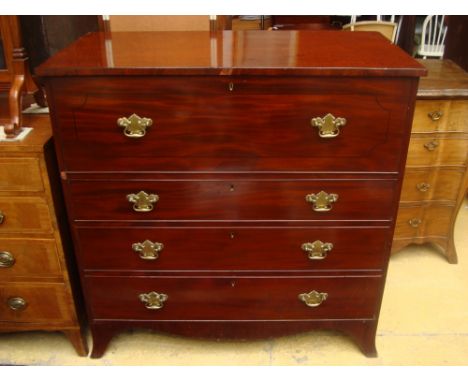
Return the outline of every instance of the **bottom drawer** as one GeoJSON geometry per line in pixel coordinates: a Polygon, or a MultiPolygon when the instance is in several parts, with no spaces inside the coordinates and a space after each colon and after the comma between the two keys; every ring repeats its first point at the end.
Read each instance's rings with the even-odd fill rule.
{"type": "Polygon", "coordinates": [[[400,206],[398,213],[394,235],[394,239],[434,236],[441,237],[447,237],[450,232],[450,224],[454,210],[454,207],[450,206],[433,204],[426,204],[418,206],[400,206]]]}
{"type": "Polygon", "coordinates": [[[0,285],[0,321],[40,323],[45,322],[49,323],[56,322],[67,322],[72,321],[71,311],[73,304],[71,297],[66,289],[64,284],[40,283],[8,283],[0,285]]]}
{"type": "Polygon", "coordinates": [[[93,319],[117,319],[162,321],[193,320],[304,320],[327,319],[373,319],[379,303],[382,284],[382,277],[377,276],[319,277],[156,277],[87,276],[88,303],[91,307],[93,319]],[[328,294],[322,302],[309,292],[315,291],[328,294]],[[305,293],[310,295],[302,299],[298,297],[305,293]],[[150,292],[155,292],[166,297],[156,296],[150,292]],[[310,304],[318,306],[306,306],[306,301],[310,304]]]}

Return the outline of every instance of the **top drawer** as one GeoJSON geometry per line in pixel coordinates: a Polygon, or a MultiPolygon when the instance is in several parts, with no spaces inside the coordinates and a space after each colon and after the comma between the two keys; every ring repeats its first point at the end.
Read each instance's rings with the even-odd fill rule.
{"type": "Polygon", "coordinates": [[[464,132],[468,133],[468,100],[420,100],[416,102],[413,125],[412,132],[464,132]]]}
{"type": "Polygon", "coordinates": [[[410,82],[405,80],[327,78],[205,77],[169,78],[142,77],[126,78],[104,77],[106,78],[56,79],[52,81],[56,121],[55,132],[61,144],[65,170],[78,170],[181,171],[192,170],[215,171],[257,170],[262,171],[398,171],[402,151],[405,147],[410,82]],[[152,121],[140,138],[125,136],[122,118],[128,118],[134,114],[152,121]],[[333,124],[333,117],[316,123],[324,122],[321,133],[311,120],[324,117],[329,114],[339,119],[335,124],[346,123],[338,129],[333,124]],[[329,134],[337,136],[330,138],[319,136],[329,134]]]}
{"type": "Polygon", "coordinates": [[[13,157],[9,158],[0,158],[0,167],[1,171],[0,176],[0,192],[6,191],[11,192],[22,191],[41,192],[45,189],[43,183],[41,176],[40,165],[38,158],[20,158],[13,157]]]}

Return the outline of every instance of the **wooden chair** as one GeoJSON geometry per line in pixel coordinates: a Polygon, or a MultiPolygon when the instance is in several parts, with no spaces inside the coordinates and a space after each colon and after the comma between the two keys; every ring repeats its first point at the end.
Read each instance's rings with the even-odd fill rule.
{"type": "Polygon", "coordinates": [[[200,15],[168,16],[162,15],[140,16],[131,16],[125,15],[114,16],[104,15],[101,21],[101,29],[105,31],[111,31],[115,32],[122,31],[209,31],[231,29],[231,17],[226,16],[206,15],[200,15]]]}
{"type": "Polygon", "coordinates": [[[2,42],[5,59],[5,67],[0,69],[0,83],[6,84],[9,92],[9,120],[5,125],[5,133],[8,138],[14,137],[20,132],[22,125],[22,97],[25,90],[32,92],[37,90],[37,89],[31,77],[27,63],[28,58],[25,50],[22,45],[22,41],[18,16],[0,16],[0,29],[1,37],[0,42],[2,42]]]}
{"type": "Polygon", "coordinates": [[[447,26],[444,25],[444,16],[430,15],[425,18],[422,26],[421,43],[417,51],[417,55],[425,59],[428,57],[436,57],[442,59],[444,53],[445,45],[444,43],[447,32],[447,26]]]}
{"type": "Polygon", "coordinates": [[[357,21],[357,16],[351,16],[351,20],[350,23],[343,26],[343,30],[348,31],[374,31],[379,32],[393,43],[397,41],[398,36],[399,24],[395,22],[395,16],[391,16],[390,21],[386,21],[382,20],[381,16],[376,16],[376,20],[361,21],[357,21]]]}

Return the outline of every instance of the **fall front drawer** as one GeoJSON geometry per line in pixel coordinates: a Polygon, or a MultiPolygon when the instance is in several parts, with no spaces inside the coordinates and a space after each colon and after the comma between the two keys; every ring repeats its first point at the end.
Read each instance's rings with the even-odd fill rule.
{"type": "Polygon", "coordinates": [[[225,181],[212,180],[198,181],[175,180],[171,181],[128,181],[124,182],[108,181],[70,181],[70,188],[72,217],[75,221],[88,220],[131,220],[140,221],[163,220],[334,220],[338,219],[367,220],[390,220],[392,215],[391,205],[395,200],[396,182],[391,180],[367,180],[325,180],[295,181],[272,180],[268,181],[243,181],[239,180],[225,181]]]}
{"type": "Polygon", "coordinates": [[[243,163],[249,170],[254,166],[266,170],[298,170],[298,164],[305,170],[376,170],[397,171],[403,136],[399,130],[391,128],[402,123],[406,115],[405,86],[381,79],[370,84],[354,79],[338,79],[302,78],[300,82],[288,79],[255,77],[219,78],[152,78],[120,78],[87,80],[85,89],[77,79],[68,79],[53,85],[67,97],[58,98],[58,120],[65,164],[68,170],[112,170],[121,165],[133,170],[151,170],[158,159],[171,157],[171,161],[161,162],[167,170],[174,170],[179,163],[190,158],[189,167],[226,165],[243,163]],[[385,155],[386,161],[377,160],[385,155]]]}
{"type": "Polygon", "coordinates": [[[382,276],[314,277],[184,277],[177,276],[163,277],[113,277],[85,276],[85,286],[89,292],[89,303],[93,319],[146,320],[288,320],[341,319],[375,319],[375,311],[380,295],[382,276]],[[314,291],[322,295],[315,295],[314,291]]]}
{"type": "Polygon", "coordinates": [[[124,270],[128,271],[147,270],[185,270],[225,271],[242,270],[299,270],[382,269],[384,260],[380,248],[386,246],[391,239],[387,227],[321,227],[307,228],[275,227],[271,228],[245,227],[213,228],[175,227],[145,228],[83,228],[76,229],[82,253],[82,265],[85,270],[124,270]]]}
{"type": "Polygon", "coordinates": [[[71,315],[69,305],[73,303],[69,291],[64,284],[58,283],[34,283],[30,282],[24,283],[12,283],[0,284],[0,321],[41,323],[45,322],[49,324],[56,322],[74,322],[74,317],[71,315]]]}

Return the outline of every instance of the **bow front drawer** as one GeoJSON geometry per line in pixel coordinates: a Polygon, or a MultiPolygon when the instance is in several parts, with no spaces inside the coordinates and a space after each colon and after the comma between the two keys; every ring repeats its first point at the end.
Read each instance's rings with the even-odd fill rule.
{"type": "Polygon", "coordinates": [[[395,198],[396,181],[387,180],[333,180],[287,181],[276,180],[250,181],[234,180],[230,181],[208,180],[124,181],[75,181],[70,181],[70,188],[72,217],[75,221],[90,220],[162,221],[173,220],[297,220],[321,221],[332,220],[390,220],[392,216],[392,204],[395,198]]]}
{"type": "Polygon", "coordinates": [[[456,201],[460,186],[462,184],[464,173],[464,168],[453,167],[441,168],[438,167],[424,168],[411,167],[406,169],[401,195],[401,201],[406,202],[415,202],[435,200],[456,201]]]}
{"type": "Polygon", "coordinates": [[[466,135],[462,135],[456,136],[452,135],[432,134],[418,134],[412,136],[410,141],[406,166],[465,166],[467,162],[468,142],[466,135]]]}
{"type": "Polygon", "coordinates": [[[398,161],[404,149],[405,133],[393,127],[403,125],[407,117],[406,83],[381,79],[372,80],[303,78],[299,81],[290,79],[249,77],[221,78],[189,78],[94,78],[84,82],[72,79],[61,80],[54,85],[54,90],[62,95],[56,101],[56,114],[65,166],[69,170],[98,170],[111,171],[116,168],[151,171],[156,167],[162,170],[218,170],[222,169],[332,171],[398,171],[398,161]]]}
{"type": "Polygon", "coordinates": [[[84,280],[89,291],[90,307],[95,319],[131,319],[160,321],[171,320],[304,320],[327,319],[375,319],[375,308],[381,288],[381,276],[315,277],[138,277],[95,277],[89,276],[84,280]]]}

